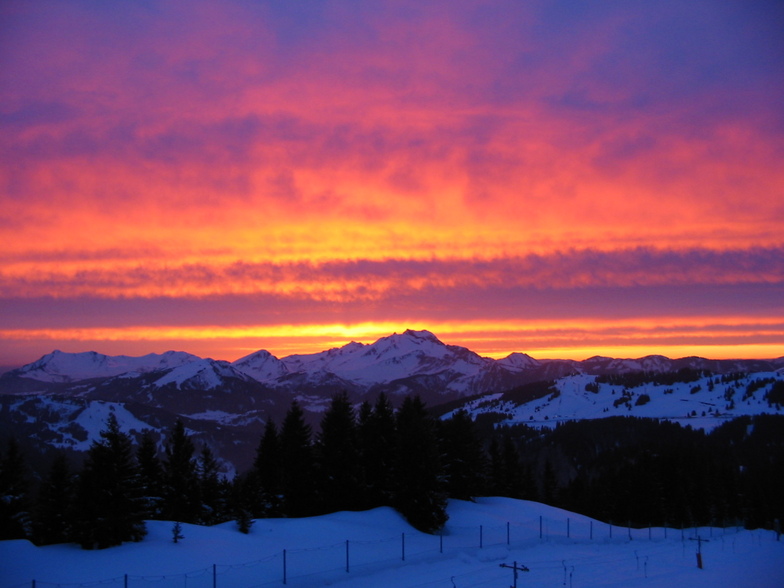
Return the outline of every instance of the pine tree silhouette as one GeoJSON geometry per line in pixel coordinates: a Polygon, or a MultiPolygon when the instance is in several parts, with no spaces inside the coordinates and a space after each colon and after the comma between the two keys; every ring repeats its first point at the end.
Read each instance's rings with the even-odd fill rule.
{"type": "Polygon", "coordinates": [[[449,518],[446,512],[447,498],[434,421],[428,414],[422,401],[417,397],[408,397],[404,401],[397,415],[397,428],[396,487],[394,499],[395,506],[415,528],[430,533],[440,530],[449,518]]]}
{"type": "Polygon", "coordinates": [[[356,508],[360,497],[360,472],[359,453],[355,415],[346,393],[342,392],[334,397],[322,419],[316,447],[319,470],[320,503],[323,512],[334,512],[356,508]]]}
{"type": "Polygon", "coordinates": [[[74,538],[85,549],[100,549],[120,544],[126,541],[140,541],[146,534],[144,519],[145,512],[142,486],[137,465],[134,459],[131,439],[128,435],[121,432],[116,417],[112,412],[107,421],[107,428],[100,433],[101,439],[93,442],[78,480],[74,532],[74,538]]]}
{"type": "Polygon", "coordinates": [[[26,463],[17,440],[13,437],[8,440],[7,450],[3,458],[0,462],[0,540],[26,538],[30,533],[30,506],[28,496],[29,489],[28,472],[26,463]]]}
{"type": "Polygon", "coordinates": [[[287,516],[297,517],[315,514],[316,510],[315,505],[316,492],[314,476],[315,472],[314,467],[315,463],[311,438],[312,431],[310,426],[305,423],[303,411],[297,402],[293,401],[285,417],[282,427],[280,439],[281,445],[281,482],[284,505],[284,511],[287,516]]]}
{"type": "Polygon", "coordinates": [[[195,449],[193,443],[187,434],[182,419],[177,419],[165,450],[166,457],[163,463],[164,475],[164,498],[163,515],[165,519],[189,523],[198,523],[201,509],[200,490],[196,468],[196,464],[193,456],[195,449]]]}
{"type": "Polygon", "coordinates": [[[72,516],[73,496],[75,488],[74,477],[71,471],[67,457],[62,453],[58,453],[55,458],[46,477],[43,481],[39,489],[33,521],[33,539],[36,544],[41,545],[63,543],[71,540],[73,524],[72,516]]]}

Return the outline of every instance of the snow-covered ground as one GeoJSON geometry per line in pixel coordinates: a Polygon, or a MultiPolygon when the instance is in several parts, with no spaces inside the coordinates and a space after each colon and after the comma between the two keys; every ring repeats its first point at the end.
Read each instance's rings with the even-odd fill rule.
{"type": "MultiPolygon", "coordinates": [[[[507,417],[503,424],[524,424],[534,427],[553,427],[559,422],[605,418],[615,416],[631,416],[663,419],[709,431],[736,417],[761,414],[784,414],[784,406],[769,403],[765,397],[775,382],[784,379],[778,372],[760,372],[742,376],[736,380],[724,382],[716,375],[705,376],[693,382],[679,382],[667,385],[645,383],[637,387],[626,389],[623,385],[600,384],[598,392],[588,392],[585,386],[596,382],[596,376],[582,374],[561,378],[554,383],[558,392],[523,404],[503,399],[504,394],[489,394],[467,401],[462,407],[474,416],[485,413],[501,413],[507,417]],[[747,387],[758,381],[768,382],[747,394],[747,387]]],[[[448,418],[456,411],[451,411],[442,418],[448,418]]]]}
{"type": "Polygon", "coordinates": [[[536,503],[503,498],[485,498],[473,503],[452,500],[449,507],[450,518],[442,537],[414,532],[396,512],[386,507],[360,513],[345,512],[307,519],[258,519],[247,536],[239,533],[233,523],[209,527],[183,525],[184,540],[172,543],[172,522],[149,521],[146,540],[101,551],[84,551],[73,545],[36,547],[25,541],[0,541],[0,588],[98,586],[168,588],[280,586],[286,586],[391,587],[504,587],[513,585],[512,564],[524,565],[531,571],[519,573],[517,586],[622,587],[671,588],[682,586],[778,588],[784,585],[784,540],[777,542],[775,532],[732,529],[626,529],[536,503]],[[703,569],[697,569],[697,536],[708,541],[701,543],[703,569]]]}

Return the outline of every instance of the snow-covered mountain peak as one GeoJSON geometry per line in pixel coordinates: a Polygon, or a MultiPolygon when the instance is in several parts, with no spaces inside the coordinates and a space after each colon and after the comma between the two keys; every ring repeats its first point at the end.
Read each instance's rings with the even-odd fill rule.
{"type": "Polygon", "coordinates": [[[519,370],[523,370],[541,366],[540,362],[525,353],[515,352],[508,355],[508,356],[497,361],[497,364],[508,369],[519,370]]]}
{"type": "Polygon", "coordinates": [[[289,356],[281,360],[291,373],[306,373],[313,377],[319,374],[334,376],[361,386],[385,384],[401,379],[425,375],[435,375],[450,371],[455,378],[464,375],[474,375],[484,360],[466,348],[445,345],[430,331],[415,331],[410,329],[400,334],[396,333],[381,338],[371,344],[353,342],[318,354],[289,356]]]}
{"type": "Polygon", "coordinates": [[[234,361],[231,365],[238,371],[258,381],[264,381],[278,378],[287,375],[289,371],[285,364],[279,359],[266,350],[260,350],[234,361]]]}
{"type": "Polygon", "coordinates": [[[177,367],[198,360],[197,356],[184,352],[168,351],[162,354],[151,353],[140,357],[121,356],[108,356],[94,351],[71,353],[55,350],[36,361],[11,372],[13,375],[45,382],[60,383],[68,383],[87,379],[119,376],[126,373],[144,373],[177,367]]]}
{"type": "Polygon", "coordinates": [[[267,350],[261,349],[234,361],[233,365],[255,364],[255,363],[271,361],[275,360],[280,361],[280,360],[267,350]]]}
{"type": "Polygon", "coordinates": [[[421,341],[425,341],[441,345],[444,345],[438,338],[435,334],[427,330],[418,330],[407,329],[400,337],[405,337],[410,340],[421,341]]]}
{"type": "Polygon", "coordinates": [[[195,388],[205,390],[210,390],[224,386],[228,379],[248,380],[248,376],[236,369],[228,362],[209,359],[198,359],[198,360],[176,367],[154,382],[152,386],[163,387],[173,383],[177,389],[188,388],[195,388]]]}
{"type": "Polygon", "coordinates": [[[400,353],[407,353],[417,351],[424,351],[428,353],[434,352],[438,355],[446,351],[447,346],[442,342],[432,333],[426,330],[418,331],[409,329],[401,334],[396,333],[379,339],[368,347],[372,348],[377,354],[393,352],[400,353]]]}

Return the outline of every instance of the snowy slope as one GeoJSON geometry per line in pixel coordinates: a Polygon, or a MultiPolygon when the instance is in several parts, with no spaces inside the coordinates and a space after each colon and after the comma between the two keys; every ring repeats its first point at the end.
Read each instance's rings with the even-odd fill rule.
{"type": "Polygon", "coordinates": [[[411,529],[393,509],[380,508],[364,512],[342,512],[309,519],[257,519],[248,536],[238,532],[232,522],[208,528],[182,524],[184,539],[174,545],[169,521],[148,521],[148,535],[143,541],[101,551],[84,551],[71,544],[36,547],[22,540],[0,542],[1,588],[27,588],[34,585],[133,587],[243,588],[283,585],[285,549],[286,586],[433,588],[512,586],[513,571],[501,565],[523,564],[529,571],[519,573],[518,586],[577,586],[585,588],[672,588],[676,586],[752,588],[778,588],[784,575],[784,542],[777,542],[775,532],[712,528],[688,529],[625,529],[537,503],[503,498],[483,498],[474,503],[451,501],[448,510],[450,518],[442,536],[426,535],[411,529]],[[710,541],[701,543],[703,570],[696,567],[696,542],[689,539],[699,536],[710,541]]]}
{"type": "Polygon", "coordinates": [[[184,352],[168,351],[162,354],[150,354],[139,357],[123,356],[108,356],[93,351],[80,353],[67,353],[56,350],[31,363],[5,375],[28,378],[40,381],[61,383],[74,382],[87,379],[112,377],[124,374],[140,374],[178,367],[199,359],[197,356],[184,352]]]}
{"type": "Polygon", "coordinates": [[[177,367],[169,371],[163,376],[153,382],[152,387],[161,387],[173,385],[178,389],[188,389],[211,390],[224,386],[227,380],[232,379],[247,381],[252,379],[237,370],[228,362],[209,359],[197,359],[186,364],[177,367]]]}
{"type": "Polygon", "coordinates": [[[258,381],[262,382],[279,378],[287,375],[289,371],[285,364],[266,350],[260,350],[237,360],[232,363],[233,368],[258,381]]]}
{"type": "MultiPolygon", "coordinates": [[[[559,421],[603,418],[613,416],[630,416],[666,419],[706,429],[712,428],[729,419],[745,415],[768,414],[784,414],[784,405],[769,402],[767,396],[776,382],[784,382],[784,375],[777,371],[727,376],[705,375],[693,381],[662,384],[649,381],[633,387],[608,383],[598,383],[595,375],[579,374],[558,379],[547,393],[533,399],[512,393],[497,393],[470,400],[461,406],[475,417],[481,414],[494,414],[503,415],[507,424],[522,423],[534,426],[553,426],[559,421]]],[[[445,418],[454,413],[455,409],[445,413],[445,418]]]]}
{"type": "Polygon", "coordinates": [[[17,418],[24,418],[30,425],[34,423],[45,431],[41,436],[45,437],[47,445],[53,448],[80,451],[87,451],[93,441],[100,438],[99,432],[106,428],[107,420],[110,414],[114,414],[122,432],[130,434],[139,433],[153,427],[148,423],[143,421],[133,414],[122,404],[110,402],[88,402],[77,399],[65,399],[53,397],[43,397],[39,399],[31,399],[27,397],[20,397],[8,404],[7,409],[14,412],[17,418]]]}

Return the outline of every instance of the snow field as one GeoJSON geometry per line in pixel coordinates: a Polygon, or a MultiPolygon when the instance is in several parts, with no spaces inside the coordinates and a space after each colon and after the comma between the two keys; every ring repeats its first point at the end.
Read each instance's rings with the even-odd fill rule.
{"type": "Polygon", "coordinates": [[[211,527],[183,525],[183,541],[172,543],[172,522],[148,521],[148,535],[143,541],[101,551],[83,551],[73,544],[36,547],[24,540],[0,542],[0,587],[23,588],[35,584],[35,588],[90,586],[146,588],[243,588],[275,586],[285,586],[396,587],[450,587],[512,586],[513,571],[500,565],[518,562],[531,570],[519,573],[518,586],[625,587],[721,586],[770,588],[784,586],[784,541],[778,543],[774,532],[735,529],[632,529],[617,527],[541,504],[504,498],[482,498],[475,503],[450,501],[450,519],[441,536],[415,532],[392,508],[380,508],[365,512],[344,512],[304,519],[258,519],[247,536],[238,532],[233,522],[211,527]],[[708,541],[701,544],[704,569],[696,568],[697,534],[708,541]]]}
{"type": "MultiPolygon", "coordinates": [[[[670,385],[662,385],[647,383],[637,387],[626,389],[621,385],[602,383],[598,394],[585,391],[585,385],[596,381],[596,376],[582,374],[560,378],[554,384],[560,394],[547,396],[522,404],[502,399],[503,394],[490,394],[466,402],[463,407],[474,417],[484,413],[505,413],[509,416],[502,425],[522,424],[539,428],[553,428],[560,422],[606,418],[616,416],[630,416],[662,419],[709,431],[736,417],[763,414],[784,414],[784,407],[770,404],[763,399],[773,384],[769,383],[748,395],[744,394],[746,386],[757,379],[782,380],[782,375],[776,372],[758,372],[734,381],[722,383],[717,375],[703,377],[693,382],[680,382],[670,385]],[[638,405],[635,401],[644,394],[650,397],[646,403],[638,405]],[[625,393],[630,402],[615,404],[625,393]]],[[[443,416],[447,419],[455,410],[443,416]]]]}

